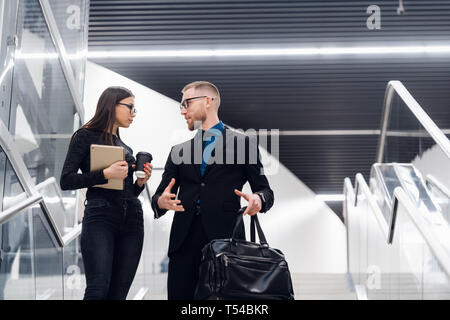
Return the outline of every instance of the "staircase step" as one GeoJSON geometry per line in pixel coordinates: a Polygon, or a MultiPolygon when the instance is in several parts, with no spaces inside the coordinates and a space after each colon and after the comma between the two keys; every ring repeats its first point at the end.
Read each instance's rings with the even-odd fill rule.
{"type": "Polygon", "coordinates": [[[329,274],[307,273],[292,273],[291,275],[294,291],[295,299],[300,300],[352,300],[356,299],[356,293],[350,288],[350,284],[348,280],[347,274],[329,274]]]}

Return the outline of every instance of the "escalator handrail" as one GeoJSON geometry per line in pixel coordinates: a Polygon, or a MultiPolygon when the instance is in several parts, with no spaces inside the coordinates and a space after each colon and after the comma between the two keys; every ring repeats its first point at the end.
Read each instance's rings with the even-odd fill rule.
{"type": "Polygon", "coordinates": [[[65,247],[74,240],[81,234],[82,228],[82,223],[78,223],[77,225],[73,227],[71,231],[70,231],[62,237],[63,242],[63,246],[65,247]]]}
{"type": "Polygon", "coordinates": [[[429,183],[435,187],[444,195],[448,198],[450,199],[450,191],[446,186],[436,179],[433,175],[429,174],[427,175],[426,176],[426,182],[429,183]]]}
{"type": "Polygon", "coordinates": [[[344,195],[349,195],[354,202],[355,194],[355,193],[351,183],[351,181],[347,176],[344,180],[344,195]]]}
{"type": "MultiPolygon", "coordinates": [[[[3,211],[0,211],[0,225],[4,224],[26,209],[27,209],[36,205],[40,205],[44,213],[49,209],[45,207],[45,202],[43,196],[38,194],[25,199],[13,206],[3,211]]],[[[53,232],[56,240],[60,247],[66,247],[72,241],[78,237],[81,233],[82,228],[82,224],[80,223],[75,226],[65,235],[61,237],[57,231],[53,230],[53,227],[50,228],[53,232]]]]}
{"type": "MultiPolygon", "coordinates": [[[[23,159],[16,149],[13,137],[4,123],[0,119],[0,146],[5,154],[13,170],[17,177],[20,184],[28,198],[23,203],[19,203],[14,209],[19,207],[31,199],[36,199],[40,197],[39,203],[43,212],[46,217],[53,235],[60,248],[65,246],[69,243],[65,243],[47,206],[36,186],[25,164],[23,159]]],[[[8,220],[22,211],[20,210],[6,210],[6,214],[8,214],[8,220]]]]}
{"type": "Polygon", "coordinates": [[[358,173],[355,177],[355,187],[354,206],[356,207],[358,203],[358,197],[359,189],[364,194],[371,208],[373,213],[382,233],[387,242],[390,236],[389,231],[390,229],[385,219],[379,206],[371,192],[362,174],[358,173]]]}
{"type": "Polygon", "coordinates": [[[346,245],[347,255],[346,253],[347,261],[347,270],[351,270],[350,257],[350,245],[349,241],[350,237],[349,231],[350,231],[348,215],[349,202],[354,203],[355,194],[354,191],[350,178],[346,177],[344,180],[343,192],[344,198],[342,210],[343,212],[344,224],[346,227],[346,245]]]}
{"type": "Polygon", "coordinates": [[[450,257],[432,231],[427,225],[423,218],[421,214],[417,214],[417,209],[411,200],[402,187],[398,187],[394,189],[394,199],[404,207],[410,221],[412,221],[424,239],[442,269],[446,274],[450,280],[450,257]]]}
{"type": "Polygon", "coordinates": [[[28,198],[27,198],[13,206],[3,211],[0,211],[0,225],[5,223],[7,222],[16,215],[20,212],[26,209],[39,203],[44,199],[41,195],[34,195],[28,198]]]}
{"type": "Polygon", "coordinates": [[[343,212],[344,222],[348,221],[347,220],[348,204],[347,199],[349,199],[353,204],[355,200],[355,195],[353,187],[351,181],[347,176],[344,180],[343,195],[344,195],[343,208],[343,212]]]}
{"type": "Polygon", "coordinates": [[[358,203],[358,190],[360,189],[366,197],[381,230],[385,236],[388,244],[392,244],[393,237],[395,233],[395,228],[397,213],[400,203],[406,210],[408,219],[411,220],[424,239],[442,269],[450,279],[450,257],[444,249],[436,237],[427,225],[420,213],[418,214],[418,210],[401,186],[394,189],[392,210],[390,227],[388,227],[380,208],[376,202],[362,174],[358,173],[355,179],[355,195],[353,205],[356,207],[358,203]]]}
{"type": "Polygon", "coordinates": [[[378,142],[377,160],[378,164],[383,162],[384,147],[386,139],[387,129],[391,112],[391,106],[395,92],[403,101],[410,111],[442,150],[446,156],[450,159],[450,141],[428,115],[400,81],[396,80],[391,80],[387,84],[383,106],[383,112],[379,143],[378,142]]]}

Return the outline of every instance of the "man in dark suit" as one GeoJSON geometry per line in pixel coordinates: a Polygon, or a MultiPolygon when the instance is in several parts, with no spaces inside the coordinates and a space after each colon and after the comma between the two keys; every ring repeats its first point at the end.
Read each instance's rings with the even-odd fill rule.
{"type": "MultiPolygon", "coordinates": [[[[175,210],[171,231],[169,245],[168,300],[193,299],[197,282],[202,248],[210,241],[214,239],[230,238],[237,218],[237,213],[240,207],[240,196],[249,201],[244,214],[254,215],[260,212],[265,212],[272,207],[274,199],[273,193],[263,172],[263,168],[259,155],[256,137],[250,137],[224,126],[217,116],[220,103],[220,95],[217,87],[208,82],[198,81],[189,84],[182,89],[181,115],[186,119],[189,130],[199,129],[194,138],[173,147],[167,160],[161,182],[152,199],[152,207],[157,219],[170,210],[175,210]],[[243,185],[249,181],[253,193],[247,194],[241,192],[243,185]],[[178,199],[175,198],[178,190],[178,199]]],[[[241,236],[245,233],[242,228],[241,236]]]]}

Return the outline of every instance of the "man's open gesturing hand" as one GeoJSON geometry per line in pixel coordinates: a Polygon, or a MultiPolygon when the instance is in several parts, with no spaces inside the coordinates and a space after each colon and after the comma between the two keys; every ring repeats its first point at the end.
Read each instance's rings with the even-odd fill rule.
{"type": "Polygon", "coordinates": [[[243,193],[236,189],[234,191],[236,195],[237,195],[244,198],[244,199],[248,201],[248,204],[246,209],[243,214],[244,215],[248,214],[248,215],[252,216],[256,214],[262,209],[262,205],[261,198],[256,194],[249,194],[243,193]]]}
{"type": "Polygon", "coordinates": [[[177,211],[184,211],[184,209],[182,205],[180,200],[176,200],[176,194],[171,193],[171,190],[175,183],[175,179],[173,178],[172,178],[169,184],[159,198],[157,202],[160,209],[172,210],[177,211]]]}

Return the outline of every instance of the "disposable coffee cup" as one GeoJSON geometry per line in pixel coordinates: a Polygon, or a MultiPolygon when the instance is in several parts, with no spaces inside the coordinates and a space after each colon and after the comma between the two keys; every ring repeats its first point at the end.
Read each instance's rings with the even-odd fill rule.
{"type": "Polygon", "coordinates": [[[138,178],[145,178],[146,176],[144,169],[144,167],[145,163],[149,162],[149,164],[152,160],[152,156],[150,153],[144,152],[139,152],[136,156],[136,162],[135,173],[138,178]]]}

